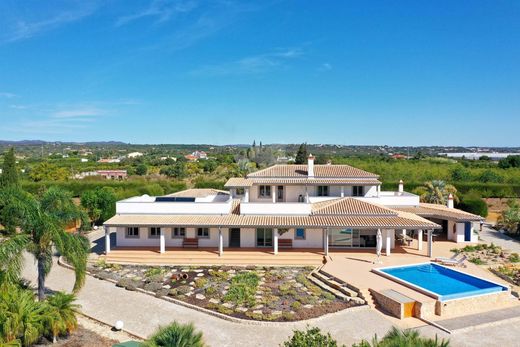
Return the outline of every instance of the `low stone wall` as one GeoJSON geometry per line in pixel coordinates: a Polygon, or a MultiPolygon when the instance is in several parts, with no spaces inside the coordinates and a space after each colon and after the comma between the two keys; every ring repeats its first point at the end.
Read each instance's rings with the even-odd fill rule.
{"type": "Polygon", "coordinates": [[[400,319],[403,319],[403,312],[401,303],[391,299],[388,297],[371,289],[370,288],[370,293],[379,307],[391,315],[400,319]]]}
{"type": "Polygon", "coordinates": [[[425,319],[427,319],[434,316],[435,315],[436,305],[437,301],[419,302],[417,301],[414,308],[414,317],[425,319]]]}
{"type": "Polygon", "coordinates": [[[442,302],[443,301],[437,301],[435,307],[435,314],[443,317],[469,314],[476,313],[486,310],[497,309],[510,303],[510,297],[511,293],[508,291],[503,291],[503,292],[487,294],[473,297],[450,300],[442,302]]]}

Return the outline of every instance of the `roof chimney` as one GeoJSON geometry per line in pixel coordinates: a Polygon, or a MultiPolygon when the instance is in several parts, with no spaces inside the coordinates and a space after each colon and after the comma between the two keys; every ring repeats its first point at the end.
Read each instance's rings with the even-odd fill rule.
{"type": "Polygon", "coordinates": [[[448,197],[447,207],[451,209],[455,208],[454,207],[454,200],[453,195],[451,192],[448,197]]]}
{"type": "Polygon", "coordinates": [[[308,158],[308,167],[307,169],[308,173],[308,177],[310,178],[314,178],[314,160],[315,158],[311,153],[308,158]]]}
{"type": "Polygon", "coordinates": [[[404,191],[404,185],[403,180],[400,180],[399,183],[398,187],[398,191],[399,195],[402,195],[404,191]]]}

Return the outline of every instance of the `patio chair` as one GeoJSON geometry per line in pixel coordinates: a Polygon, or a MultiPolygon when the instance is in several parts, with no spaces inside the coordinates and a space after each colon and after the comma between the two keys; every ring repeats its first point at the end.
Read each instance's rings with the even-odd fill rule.
{"type": "Polygon", "coordinates": [[[436,262],[449,261],[447,262],[452,261],[456,260],[456,259],[458,255],[459,254],[454,254],[453,256],[449,258],[445,257],[437,257],[433,260],[436,262]]]}
{"type": "Polygon", "coordinates": [[[458,260],[454,259],[446,259],[439,262],[443,265],[454,266],[462,266],[464,262],[467,258],[468,257],[464,256],[458,260]]]}

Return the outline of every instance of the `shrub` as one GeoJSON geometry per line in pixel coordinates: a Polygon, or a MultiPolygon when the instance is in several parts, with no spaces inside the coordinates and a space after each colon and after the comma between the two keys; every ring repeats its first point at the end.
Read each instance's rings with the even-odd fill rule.
{"type": "Polygon", "coordinates": [[[208,281],[207,279],[203,277],[198,277],[200,278],[196,278],[194,282],[195,282],[195,287],[197,288],[201,288],[205,287],[208,283],[208,281]]]}
{"type": "Polygon", "coordinates": [[[147,269],[145,273],[145,277],[149,278],[155,276],[159,275],[163,276],[166,271],[164,268],[158,267],[153,267],[148,269],[147,269]]]}
{"type": "Polygon", "coordinates": [[[470,197],[466,198],[464,196],[461,202],[458,207],[463,210],[483,217],[487,217],[488,213],[488,207],[486,203],[481,199],[477,197],[470,197]]]}
{"type": "Polygon", "coordinates": [[[151,282],[144,285],[144,290],[154,292],[156,292],[162,289],[162,283],[155,282],[151,282]]]}
{"type": "Polygon", "coordinates": [[[177,292],[177,295],[185,295],[191,292],[191,287],[187,285],[182,285],[176,288],[177,292]]]}
{"type": "Polygon", "coordinates": [[[449,340],[439,340],[436,335],[435,339],[421,337],[417,330],[410,330],[402,331],[394,327],[380,340],[378,339],[376,334],[371,343],[365,340],[358,344],[355,344],[351,347],[380,347],[403,346],[426,347],[449,347],[449,340]]]}
{"type": "Polygon", "coordinates": [[[291,308],[296,311],[301,309],[302,308],[302,304],[298,301],[295,301],[291,304],[291,308]]]}
{"type": "Polygon", "coordinates": [[[258,275],[254,272],[243,272],[238,274],[232,279],[230,287],[224,298],[225,301],[229,301],[233,302],[237,304],[245,304],[249,306],[254,305],[255,301],[254,295],[255,295],[258,285],[259,279],[258,275]]]}
{"type": "Polygon", "coordinates": [[[138,282],[129,278],[121,278],[116,284],[116,286],[125,288],[126,289],[131,291],[135,291],[136,290],[138,286],[138,282]]]}
{"type": "Polygon", "coordinates": [[[165,327],[160,327],[158,331],[153,334],[144,344],[145,346],[156,347],[162,346],[191,347],[204,347],[203,336],[201,332],[196,332],[193,324],[192,323],[184,325],[175,322],[165,327]]]}
{"type": "Polygon", "coordinates": [[[287,341],[282,344],[283,347],[309,347],[313,346],[326,347],[335,347],[339,346],[337,341],[331,337],[330,333],[323,334],[320,329],[316,327],[310,328],[308,327],[306,331],[295,330],[292,337],[287,341]]]}
{"type": "Polygon", "coordinates": [[[512,253],[508,258],[509,261],[513,263],[515,263],[520,262],[520,257],[518,253],[512,253]]]}
{"type": "Polygon", "coordinates": [[[222,282],[228,280],[229,276],[229,273],[225,271],[219,271],[212,269],[209,271],[209,275],[216,278],[219,282],[222,282]]]}

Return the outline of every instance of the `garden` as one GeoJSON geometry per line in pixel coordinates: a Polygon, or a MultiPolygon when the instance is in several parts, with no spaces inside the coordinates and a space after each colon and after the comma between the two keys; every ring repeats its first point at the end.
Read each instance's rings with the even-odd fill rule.
{"type": "Polygon", "coordinates": [[[520,286],[520,255],[517,253],[511,252],[491,243],[491,244],[468,245],[460,249],[453,249],[452,251],[460,255],[463,255],[467,257],[469,262],[479,265],[486,266],[492,273],[506,281],[517,286],[520,286]]]}
{"type": "Polygon", "coordinates": [[[230,316],[245,319],[268,321],[293,321],[313,318],[361,304],[352,301],[346,301],[319,287],[307,278],[314,268],[310,267],[279,268],[275,267],[185,267],[165,266],[161,267],[109,264],[102,261],[89,264],[89,270],[96,278],[113,280],[117,286],[132,290],[141,289],[153,293],[158,297],[168,297],[230,316]]]}

